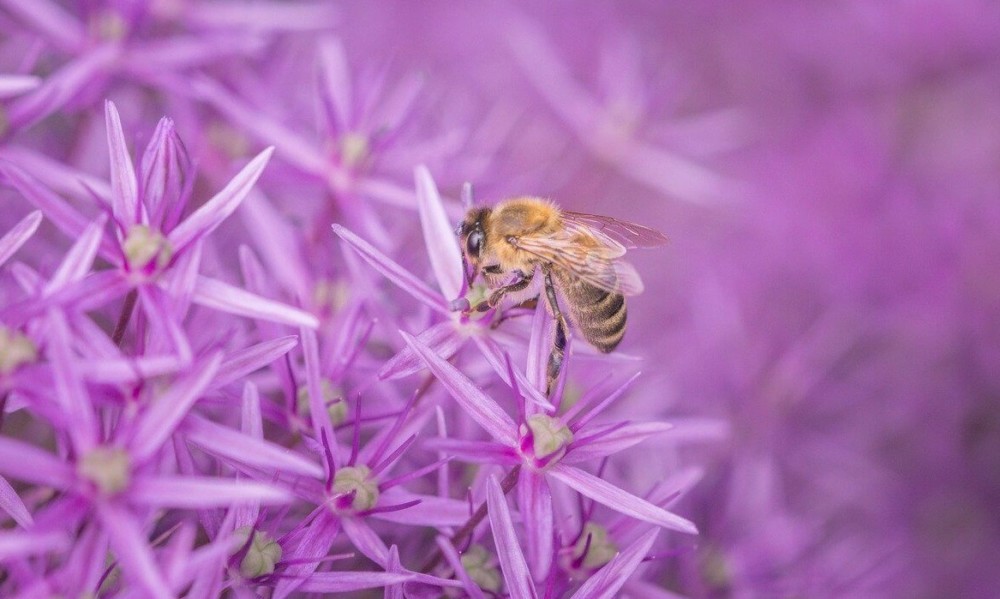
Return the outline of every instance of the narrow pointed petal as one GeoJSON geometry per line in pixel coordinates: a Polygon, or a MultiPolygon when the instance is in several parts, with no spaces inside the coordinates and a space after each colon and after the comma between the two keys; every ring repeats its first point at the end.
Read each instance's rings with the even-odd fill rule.
{"type": "Polygon", "coordinates": [[[581,494],[622,514],[667,528],[689,534],[698,534],[697,528],[693,523],[629,493],[595,476],[577,468],[557,463],[546,472],[581,494]]]}
{"type": "Polygon", "coordinates": [[[165,116],[159,122],[141,160],[141,195],[145,209],[149,211],[142,220],[153,224],[163,231],[170,231],[176,223],[172,216],[180,207],[175,204],[182,198],[188,180],[191,163],[183,144],[176,133],[173,121],[165,116]]]}
{"type": "Polygon", "coordinates": [[[379,588],[390,585],[403,583],[414,579],[415,575],[411,573],[367,572],[353,571],[351,572],[320,572],[311,574],[298,590],[303,592],[322,593],[345,593],[367,589],[379,588]]]}
{"type": "Polygon", "coordinates": [[[251,190],[266,166],[275,148],[269,147],[260,153],[235,176],[223,189],[170,232],[169,239],[175,249],[179,250],[194,241],[208,234],[218,227],[240,204],[251,190]]]}
{"type": "Polygon", "coordinates": [[[544,389],[546,382],[546,374],[548,357],[552,344],[550,330],[553,320],[547,309],[536,309],[533,314],[527,353],[526,375],[532,389],[544,389]]]}
{"type": "MultiPolygon", "coordinates": [[[[454,323],[449,320],[432,326],[419,334],[416,338],[440,356],[446,359],[450,359],[464,343],[464,337],[457,331],[454,323]]],[[[406,346],[395,355],[387,361],[379,371],[378,376],[383,379],[392,380],[405,377],[420,371],[425,368],[425,364],[410,346],[406,346]]]]}
{"type": "Polygon", "coordinates": [[[97,423],[89,395],[71,354],[73,342],[66,317],[62,312],[52,309],[48,316],[49,334],[48,353],[52,365],[56,395],[60,407],[70,424],[67,431],[73,440],[75,451],[82,453],[90,450],[97,441],[97,423]]]}
{"type": "Polygon", "coordinates": [[[197,304],[232,314],[294,326],[315,329],[319,327],[319,321],[315,316],[304,311],[279,302],[267,299],[221,281],[199,275],[192,300],[197,304]]]}
{"type": "Polygon", "coordinates": [[[127,577],[143,590],[143,594],[154,599],[171,599],[173,596],[157,564],[151,548],[134,515],[123,507],[103,502],[95,506],[97,514],[109,536],[114,553],[127,577]]]}
{"type": "Polygon", "coordinates": [[[147,356],[136,358],[121,358],[99,359],[94,358],[87,360],[87,366],[80,374],[85,380],[92,382],[114,384],[121,384],[138,383],[144,379],[176,373],[187,367],[188,363],[173,355],[147,356]]]}
{"type": "Polygon", "coordinates": [[[22,558],[26,556],[53,551],[63,550],[70,544],[69,539],[61,532],[11,531],[0,531],[0,563],[9,558],[22,558]]]}
{"type": "Polygon", "coordinates": [[[161,476],[153,478],[143,478],[134,482],[129,491],[129,496],[134,502],[158,508],[165,507],[199,509],[228,506],[233,503],[242,503],[257,502],[272,504],[286,503],[293,498],[288,492],[266,484],[245,480],[230,480],[205,477],[184,477],[161,476]]]}
{"type": "Polygon", "coordinates": [[[334,467],[339,467],[339,452],[335,434],[330,419],[326,416],[328,412],[323,399],[318,342],[315,332],[303,329],[301,333],[303,344],[303,350],[306,372],[306,382],[310,413],[310,418],[313,429],[313,433],[317,439],[328,439],[331,445],[330,451],[334,467]]]}
{"type": "MultiPolygon", "coordinates": [[[[513,382],[507,367],[507,360],[502,349],[494,340],[487,336],[474,336],[474,341],[490,365],[502,380],[513,387],[516,381],[517,388],[534,404],[551,413],[556,409],[536,386],[531,383],[529,378],[522,374],[519,370],[513,369],[513,382]]],[[[547,312],[541,308],[540,312],[547,312]]]]}
{"type": "Polygon", "coordinates": [[[554,528],[553,521],[553,504],[549,488],[544,476],[537,472],[525,468],[520,471],[520,480],[517,488],[519,510],[524,520],[524,525],[528,560],[534,580],[542,581],[547,578],[553,559],[554,528]]]}
{"type": "Polygon", "coordinates": [[[508,592],[513,599],[538,599],[525,558],[520,548],[507,502],[499,483],[495,477],[490,477],[487,483],[487,498],[489,519],[508,592]]]}
{"type": "Polygon", "coordinates": [[[188,440],[215,456],[261,469],[267,472],[278,470],[315,478],[321,478],[325,473],[321,467],[296,453],[283,447],[225,427],[200,417],[192,416],[184,426],[184,433],[188,440]]]}
{"type": "Polygon", "coordinates": [[[58,70],[47,76],[42,84],[30,92],[19,97],[10,104],[8,112],[8,121],[10,129],[17,130],[25,129],[57,112],[75,99],[83,88],[90,84],[106,70],[115,60],[119,50],[115,45],[103,44],[81,54],[68,62],[62,64],[58,70]]]}
{"type": "Polygon", "coordinates": [[[470,599],[486,599],[485,595],[477,584],[472,581],[461,562],[461,558],[454,546],[447,537],[439,535],[435,540],[442,554],[451,567],[455,575],[462,584],[464,591],[468,594],[470,599]]]}
{"type": "Polygon", "coordinates": [[[322,87],[319,94],[325,110],[325,115],[332,132],[343,132],[348,131],[353,121],[351,98],[351,84],[350,71],[343,46],[339,39],[333,36],[324,38],[318,43],[319,64],[322,87]]]}
{"type": "Polygon", "coordinates": [[[8,75],[0,75],[0,99],[3,99],[19,95],[37,87],[41,84],[42,79],[36,76],[28,75],[8,75]]]}
{"type": "Polygon", "coordinates": [[[102,214],[85,229],[67,253],[62,262],[45,287],[44,293],[49,294],[70,283],[80,281],[91,269],[101,241],[106,220],[102,214]]]}
{"type": "Polygon", "coordinates": [[[512,447],[516,442],[516,425],[497,403],[480,390],[476,385],[453,366],[416,339],[405,332],[400,332],[407,344],[417,353],[465,412],[499,442],[512,447]]]}
{"type": "Polygon", "coordinates": [[[363,519],[354,517],[344,517],[342,521],[343,530],[351,540],[352,544],[363,554],[380,566],[385,567],[388,562],[388,556],[389,550],[385,543],[363,519]]]}
{"type": "Polygon", "coordinates": [[[110,158],[110,176],[112,188],[112,207],[114,215],[122,229],[127,232],[130,226],[139,222],[138,215],[139,204],[138,195],[138,185],[134,167],[127,146],[124,133],[117,108],[112,101],[105,101],[105,113],[108,145],[110,158]]]}
{"type": "Polygon", "coordinates": [[[674,427],[668,423],[644,423],[628,424],[616,427],[605,434],[601,434],[598,429],[581,431],[575,434],[575,440],[569,451],[563,459],[564,463],[574,463],[601,458],[621,451],[644,441],[650,437],[669,431],[674,427]]]}
{"type": "MultiPolygon", "coordinates": [[[[93,222],[79,212],[47,186],[19,166],[10,162],[0,161],[0,171],[9,183],[33,205],[44,213],[46,218],[61,231],[71,238],[76,240],[93,222]]],[[[109,239],[104,239],[101,246],[101,256],[113,261],[120,254],[109,239]]]]}
{"type": "Polygon", "coordinates": [[[58,489],[67,489],[73,485],[75,478],[75,473],[71,465],[40,449],[6,437],[0,437],[0,474],[10,478],[58,489]]]}
{"type": "Polygon", "coordinates": [[[17,0],[3,0],[2,5],[20,20],[23,20],[28,27],[35,30],[52,42],[58,45],[64,50],[76,49],[85,39],[86,31],[82,23],[57,3],[49,0],[38,0],[34,2],[21,2],[17,0]]]}
{"type": "Polygon", "coordinates": [[[42,213],[37,210],[31,213],[21,220],[0,239],[0,265],[7,261],[35,232],[42,220],[42,213]]]}
{"type": "Polygon", "coordinates": [[[319,564],[319,560],[327,555],[340,529],[340,519],[321,507],[316,517],[305,530],[297,534],[289,535],[287,541],[283,542],[283,560],[288,562],[275,588],[274,599],[285,599],[299,588],[315,571],[319,564]]]}
{"type": "Polygon", "coordinates": [[[347,229],[335,223],[332,227],[335,233],[341,238],[377,271],[387,278],[393,283],[429,307],[442,314],[449,314],[450,310],[442,297],[408,271],[347,229]]]}
{"type": "Polygon", "coordinates": [[[138,461],[147,458],[157,451],[173,432],[175,428],[208,387],[216,373],[221,362],[221,355],[216,353],[202,360],[186,377],[174,383],[166,393],[156,399],[153,403],[139,419],[133,437],[132,447],[134,456],[138,461]]]}
{"type": "Polygon", "coordinates": [[[626,582],[634,575],[635,571],[649,552],[660,530],[654,528],[642,536],[617,555],[608,563],[586,581],[573,595],[571,599],[613,599],[619,596],[619,592],[626,582]]]}
{"type": "Polygon", "coordinates": [[[263,342],[233,353],[226,357],[222,364],[211,387],[215,388],[221,387],[241,379],[276,360],[298,345],[298,336],[290,335],[263,342]]]}
{"type": "Polygon", "coordinates": [[[4,477],[0,475],[0,509],[10,515],[17,524],[23,528],[27,528],[32,525],[33,520],[30,513],[18,494],[4,477]]]}
{"type": "Polygon", "coordinates": [[[240,212],[241,220],[246,226],[259,255],[267,266],[269,276],[290,292],[292,297],[302,299],[308,298],[313,286],[313,275],[309,270],[309,262],[302,254],[300,246],[302,234],[276,206],[261,192],[253,190],[248,196],[240,212]]]}
{"type": "Polygon", "coordinates": [[[404,510],[373,513],[371,517],[390,522],[397,522],[401,524],[418,524],[426,526],[441,527],[458,526],[467,521],[469,516],[468,505],[465,501],[429,495],[425,495],[408,492],[400,488],[393,488],[381,494],[379,503],[394,504],[401,504],[417,500],[421,500],[418,504],[410,506],[404,510]]]}
{"type": "Polygon", "coordinates": [[[428,168],[422,165],[415,169],[415,180],[419,213],[425,242],[432,267],[440,288],[445,299],[455,299],[462,289],[462,258],[454,228],[454,224],[449,221],[444,209],[441,197],[428,168]]]}

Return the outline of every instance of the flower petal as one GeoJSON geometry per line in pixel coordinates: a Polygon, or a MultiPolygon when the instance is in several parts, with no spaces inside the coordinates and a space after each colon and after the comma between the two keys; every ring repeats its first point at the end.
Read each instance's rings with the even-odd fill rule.
{"type": "Polygon", "coordinates": [[[492,475],[487,482],[487,498],[489,519],[508,593],[514,599],[536,599],[537,595],[523,554],[520,548],[507,502],[499,483],[492,475]]]}
{"type": "Polygon", "coordinates": [[[109,536],[115,555],[126,574],[135,584],[143,589],[144,595],[156,599],[170,599],[175,595],[170,590],[156,562],[153,552],[134,515],[123,507],[104,502],[95,504],[96,512],[109,536]]]}
{"type": "Polygon", "coordinates": [[[69,424],[67,431],[73,441],[75,450],[81,454],[89,450],[96,444],[98,431],[93,406],[90,401],[90,396],[79,373],[78,367],[71,355],[71,349],[73,342],[65,314],[53,308],[48,315],[49,335],[47,349],[53,371],[56,399],[69,424]]]}
{"type": "Polygon", "coordinates": [[[357,549],[363,554],[380,566],[385,567],[388,563],[388,556],[389,550],[385,543],[363,519],[355,517],[343,517],[342,522],[343,529],[357,549]]]}
{"type": "Polygon", "coordinates": [[[20,221],[3,236],[0,240],[0,265],[7,261],[34,233],[42,220],[42,213],[37,210],[29,214],[20,221]]]}
{"type": "MultiPolygon", "coordinates": [[[[457,331],[454,323],[449,320],[434,325],[420,333],[416,338],[440,356],[449,359],[457,352],[464,342],[463,336],[457,331]]],[[[423,369],[425,365],[411,347],[405,346],[382,366],[378,374],[379,378],[392,380],[411,375],[423,369]]]]}
{"type": "Polygon", "coordinates": [[[608,563],[586,581],[573,595],[571,599],[612,599],[619,596],[619,592],[622,587],[634,574],[636,569],[642,562],[651,548],[660,530],[654,528],[642,536],[617,555],[608,563]]]}
{"type": "Polygon", "coordinates": [[[288,502],[293,498],[288,492],[270,485],[254,481],[221,479],[208,477],[159,476],[154,478],[142,478],[134,482],[129,490],[129,496],[132,501],[153,507],[165,507],[199,509],[226,506],[233,503],[261,502],[275,504],[288,502]]]}
{"type": "Polygon", "coordinates": [[[461,291],[463,275],[462,270],[462,258],[453,224],[449,222],[439,192],[429,171],[426,166],[421,165],[416,168],[414,174],[417,193],[417,200],[421,224],[429,258],[443,296],[447,299],[455,299],[461,291]]]}
{"type": "Polygon", "coordinates": [[[442,314],[451,313],[442,297],[408,271],[347,229],[335,223],[332,230],[347,243],[367,262],[376,270],[402,289],[429,307],[442,314]]]}
{"type": "Polygon", "coordinates": [[[547,473],[583,495],[616,511],[631,517],[689,534],[698,534],[697,528],[692,522],[665,510],[625,491],[593,475],[574,467],[561,464],[557,464],[549,468],[547,473]]]}
{"type": "Polygon", "coordinates": [[[213,388],[221,387],[236,381],[269,364],[284,355],[298,344],[298,338],[295,334],[282,337],[262,342],[230,354],[222,363],[212,384],[213,388]]]}
{"type": "Polygon", "coordinates": [[[647,423],[624,424],[619,426],[609,425],[583,430],[575,433],[573,443],[563,459],[564,463],[577,463],[588,460],[598,459],[626,449],[642,442],[652,436],[667,432],[674,427],[670,423],[651,422],[647,423]]]}
{"type": "Polygon", "coordinates": [[[70,283],[79,282],[90,271],[99,248],[103,235],[103,231],[106,220],[105,216],[101,215],[87,226],[74,243],[45,287],[44,294],[48,295],[70,283]]]}
{"type": "Polygon", "coordinates": [[[415,575],[411,573],[401,573],[349,571],[351,572],[313,572],[299,588],[300,592],[325,593],[342,593],[383,587],[388,585],[399,584],[413,579],[415,575]]]}
{"type": "Polygon", "coordinates": [[[219,192],[170,232],[169,239],[176,251],[179,251],[190,243],[209,234],[219,226],[240,204],[251,190],[266,166],[273,152],[274,147],[268,147],[252,160],[219,192]]]}
{"type": "Polygon", "coordinates": [[[198,304],[232,314],[295,326],[316,329],[319,325],[318,319],[307,312],[276,301],[267,299],[221,281],[199,275],[192,300],[198,304]]]}
{"type": "Polygon", "coordinates": [[[32,516],[18,494],[4,477],[0,475],[0,509],[9,514],[16,523],[23,528],[28,528],[33,522],[32,516]]]}
{"type": "MultiPolygon", "coordinates": [[[[502,349],[494,340],[487,336],[479,335],[472,338],[489,364],[505,383],[514,387],[507,365],[507,360],[502,349]]],[[[551,413],[557,410],[534,384],[530,384],[530,379],[516,369],[511,369],[519,391],[526,395],[531,402],[551,413]]],[[[541,308],[540,312],[547,312],[541,308]]]]}
{"type": "Polygon", "coordinates": [[[105,101],[105,114],[107,134],[107,140],[110,158],[110,176],[112,188],[112,205],[113,213],[122,231],[127,232],[130,226],[139,223],[138,214],[139,207],[138,192],[138,186],[135,170],[126,143],[119,114],[113,102],[105,101]]]}
{"type": "Polygon", "coordinates": [[[198,361],[194,369],[184,378],[174,382],[168,391],[156,399],[152,405],[139,417],[132,439],[133,456],[139,460],[147,458],[157,451],[173,432],[175,428],[208,387],[217,371],[221,360],[221,354],[216,353],[198,361]]]}
{"type": "Polygon", "coordinates": [[[5,531],[0,531],[0,563],[9,558],[22,558],[29,555],[65,549],[71,543],[64,533],[53,531],[48,532],[26,531],[5,531]]]}
{"type": "Polygon", "coordinates": [[[184,434],[187,439],[213,455],[268,471],[280,470],[309,477],[320,478],[325,474],[322,468],[291,450],[286,448],[225,427],[198,416],[191,416],[184,426],[184,434]]]}
{"type": "Polygon", "coordinates": [[[284,599],[301,587],[304,582],[311,578],[323,557],[327,555],[340,529],[340,519],[331,514],[325,507],[319,507],[315,518],[305,529],[289,534],[283,542],[283,561],[287,563],[274,590],[274,599],[284,599]]]}
{"type": "Polygon", "coordinates": [[[425,345],[407,333],[400,331],[405,341],[421,358],[468,415],[498,441],[506,445],[513,446],[516,442],[516,425],[497,403],[480,390],[476,385],[453,366],[436,354],[425,345]]]}
{"type": "Polygon", "coordinates": [[[545,580],[552,564],[554,552],[553,548],[554,534],[552,498],[544,476],[527,468],[523,468],[520,473],[520,480],[517,488],[519,512],[524,520],[523,524],[526,534],[526,543],[528,559],[534,580],[545,580]]]}

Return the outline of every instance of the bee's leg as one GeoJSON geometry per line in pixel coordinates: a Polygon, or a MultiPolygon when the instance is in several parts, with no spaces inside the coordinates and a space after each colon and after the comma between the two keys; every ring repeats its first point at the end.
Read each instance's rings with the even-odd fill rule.
{"type": "Polygon", "coordinates": [[[532,311],[536,309],[539,299],[538,295],[536,297],[528,299],[512,307],[503,314],[491,324],[491,328],[495,329],[503,322],[508,319],[511,318],[524,315],[523,313],[511,314],[508,311],[520,308],[526,310],[532,311]]]}
{"type": "Polygon", "coordinates": [[[549,358],[547,368],[546,397],[550,394],[554,384],[559,375],[564,357],[567,338],[567,329],[566,322],[559,307],[550,270],[545,270],[545,292],[556,323],[553,345],[549,358]]]}
{"type": "Polygon", "coordinates": [[[526,274],[522,271],[518,270],[513,273],[518,276],[515,281],[507,285],[494,290],[486,300],[480,302],[471,308],[471,311],[484,312],[497,306],[508,293],[520,291],[528,287],[533,279],[534,273],[526,274]]]}

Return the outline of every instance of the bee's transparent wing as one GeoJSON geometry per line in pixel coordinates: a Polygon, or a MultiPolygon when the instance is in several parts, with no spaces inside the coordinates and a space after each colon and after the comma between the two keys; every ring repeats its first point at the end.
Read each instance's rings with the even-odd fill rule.
{"type": "Polygon", "coordinates": [[[562,217],[565,225],[572,229],[587,228],[596,237],[610,240],[612,244],[628,249],[657,247],[666,244],[669,240],[661,233],[651,228],[606,216],[567,211],[562,211],[562,217]]]}
{"type": "Polygon", "coordinates": [[[514,246],[571,273],[581,280],[585,282],[608,291],[625,295],[635,295],[643,291],[643,284],[636,270],[630,264],[619,259],[624,249],[619,250],[622,246],[616,242],[611,245],[605,244],[600,236],[592,236],[599,244],[592,246],[582,243],[576,236],[568,232],[557,235],[541,236],[523,236],[514,240],[514,246]]]}

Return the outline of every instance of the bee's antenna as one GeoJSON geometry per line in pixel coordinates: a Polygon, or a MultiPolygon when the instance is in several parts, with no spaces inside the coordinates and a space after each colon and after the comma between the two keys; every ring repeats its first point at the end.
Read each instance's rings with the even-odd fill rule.
{"type": "Polygon", "coordinates": [[[473,195],[473,188],[472,183],[467,181],[463,184],[461,193],[461,197],[463,208],[467,210],[471,208],[474,202],[473,195]]]}

